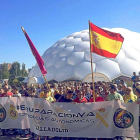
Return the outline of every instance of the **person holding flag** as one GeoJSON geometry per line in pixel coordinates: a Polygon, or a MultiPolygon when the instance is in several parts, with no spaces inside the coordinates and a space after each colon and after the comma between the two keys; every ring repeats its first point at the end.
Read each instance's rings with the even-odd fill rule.
{"type": "MultiPolygon", "coordinates": [[[[21,28],[27,40],[33,55],[34,55],[35,58],[37,62],[43,76],[46,82],[46,86],[47,85],[50,92],[51,92],[51,90],[49,85],[45,76],[47,72],[47,71],[44,66],[44,61],[38,52],[31,40],[26,32],[22,26],[21,28]]],[[[34,138],[34,135],[32,132],[33,135],[32,135],[34,138]]],[[[40,140],[40,136],[38,136],[39,138],[40,140]]]]}

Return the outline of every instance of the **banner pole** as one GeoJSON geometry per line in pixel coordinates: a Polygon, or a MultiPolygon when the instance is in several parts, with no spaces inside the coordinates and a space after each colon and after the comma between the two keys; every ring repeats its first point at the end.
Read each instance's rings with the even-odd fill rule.
{"type": "Polygon", "coordinates": [[[43,75],[45,81],[47,86],[48,86],[50,93],[51,91],[51,90],[47,80],[45,76],[43,75]]]}
{"type": "Polygon", "coordinates": [[[89,34],[90,48],[90,52],[91,64],[91,68],[92,78],[93,90],[92,95],[93,93],[94,103],[95,101],[95,97],[94,84],[94,80],[93,69],[92,58],[91,45],[91,34],[90,23],[90,19],[89,22],[89,34]]]}

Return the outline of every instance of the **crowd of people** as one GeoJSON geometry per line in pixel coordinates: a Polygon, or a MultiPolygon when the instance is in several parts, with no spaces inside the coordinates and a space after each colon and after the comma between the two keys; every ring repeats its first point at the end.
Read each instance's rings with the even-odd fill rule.
{"type": "MultiPolygon", "coordinates": [[[[49,89],[46,84],[41,84],[35,85],[31,84],[30,86],[27,84],[22,84],[20,88],[14,85],[12,86],[8,85],[8,81],[5,81],[4,85],[0,88],[0,97],[26,97],[39,98],[43,98],[49,102],[69,102],[77,104],[77,103],[98,102],[108,101],[115,100],[119,100],[122,102],[126,103],[137,102],[140,106],[140,73],[139,73],[138,77],[134,71],[133,76],[131,79],[133,82],[133,86],[131,87],[127,86],[127,85],[124,80],[120,79],[117,80],[113,82],[104,82],[98,81],[98,82],[90,83],[84,82],[86,83],[72,81],[66,82],[57,83],[49,84],[49,89]],[[94,88],[94,93],[93,91],[94,88]]],[[[30,135],[34,140],[34,135],[30,135]]],[[[139,125],[140,127],[140,122],[139,125]]]]}

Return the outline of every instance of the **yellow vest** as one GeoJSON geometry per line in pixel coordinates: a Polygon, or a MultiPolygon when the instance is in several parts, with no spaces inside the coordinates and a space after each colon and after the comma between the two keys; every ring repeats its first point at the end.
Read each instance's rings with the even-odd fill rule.
{"type": "Polygon", "coordinates": [[[137,96],[133,94],[129,94],[131,95],[124,95],[123,98],[125,103],[136,102],[137,100],[137,96]]]}

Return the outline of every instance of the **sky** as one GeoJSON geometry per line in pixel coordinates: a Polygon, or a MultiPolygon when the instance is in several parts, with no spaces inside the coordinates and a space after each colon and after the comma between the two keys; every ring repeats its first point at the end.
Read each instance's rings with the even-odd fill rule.
{"type": "Polygon", "coordinates": [[[20,27],[23,26],[29,36],[40,54],[41,55],[50,47],[56,42],[62,38],[76,32],[88,29],[89,25],[88,24],[88,20],[89,20],[96,25],[100,27],[117,28],[125,28],[132,31],[140,33],[140,0],[1,0],[0,5],[0,64],[5,62],[8,63],[12,63],[17,60],[20,64],[25,63],[26,69],[30,68],[36,64],[36,60],[32,54],[26,39],[20,27]]]}

